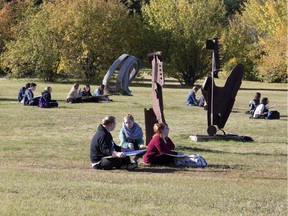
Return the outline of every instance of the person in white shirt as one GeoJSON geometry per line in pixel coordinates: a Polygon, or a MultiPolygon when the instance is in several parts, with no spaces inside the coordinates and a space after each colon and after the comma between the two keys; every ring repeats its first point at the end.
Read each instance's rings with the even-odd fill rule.
{"type": "Polygon", "coordinates": [[[269,110],[267,106],[269,103],[269,101],[267,97],[263,97],[265,98],[262,98],[262,101],[260,105],[258,105],[253,115],[253,118],[263,118],[267,117],[268,112],[269,110]]]}

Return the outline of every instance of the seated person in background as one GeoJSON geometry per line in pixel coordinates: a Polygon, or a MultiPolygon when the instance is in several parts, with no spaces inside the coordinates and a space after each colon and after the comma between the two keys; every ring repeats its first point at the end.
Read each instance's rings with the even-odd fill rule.
{"type": "Polygon", "coordinates": [[[83,90],[81,94],[82,97],[81,98],[82,102],[99,102],[99,99],[97,97],[93,97],[90,91],[90,85],[86,85],[83,89],[83,90]]]}
{"type": "Polygon", "coordinates": [[[91,92],[90,91],[90,85],[86,85],[83,89],[82,93],[82,97],[85,96],[92,96],[91,92]]]}
{"type": "Polygon", "coordinates": [[[269,104],[269,101],[267,97],[263,97],[265,98],[262,98],[262,103],[258,105],[253,115],[253,118],[266,118],[268,114],[269,109],[268,109],[267,105],[269,104]]]}
{"type": "Polygon", "coordinates": [[[42,93],[42,95],[39,100],[39,107],[42,108],[51,108],[58,107],[58,102],[55,100],[51,100],[51,96],[52,88],[50,86],[46,86],[48,87],[45,87],[45,89],[42,93]]]}
{"type": "Polygon", "coordinates": [[[38,106],[39,101],[39,97],[34,97],[34,95],[33,91],[37,90],[36,89],[37,84],[33,83],[31,83],[30,87],[27,89],[26,89],[23,100],[23,105],[26,106],[38,106]]]}
{"type": "Polygon", "coordinates": [[[79,83],[75,83],[70,90],[67,96],[67,103],[78,103],[82,102],[81,97],[81,89],[79,89],[79,83]]]}
{"type": "Polygon", "coordinates": [[[93,137],[91,142],[90,149],[90,158],[92,165],[93,169],[99,169],[110,170],[114,168],[119,169],[121,168],[129,170],[135,169],[137,167],[137,163],[132,163],[129,156],[126,156],[124,152],[121,152],[122,148],[114,143],[112,136],[110,132],[114,130],[116,124],[116,120],[114,116],[107,116],[102,120],[102,124],[99,125],[97,131],[93,137]],[[107,156],[114,156],[110,158],[104,158],[107,156]]]}
{"type": "Polygon", "coordinates": [[[196,98],[196,94],[199,89],[200,88],[196,86],[195,85],[189,93],[187,97],[186,104],[188,106],[204,106],[204,96],[202,95],[198,101],[196,98]]]}
{"type": "Polygon", "coordinates": [[[167,125],[163,123],[155,123],[153,127],[153,129],[155,133],[152,138],[148,145],[147,150],[148,151],[144,154],[143,159],[144,163],[148,164],[163,165],[174,165],[174,157],[169,155],[164,155],[167,154],[171,154],[175,155],[182,154],[184,153],[178,153],[174,151],[175,147],[174,143],[172,141],[168,136],[169,132],[169,129],[167,125]]]}
{"type": "Polygon", "coordinates": [[[145,148],[144,143],[143,136],[143,132],[141,127],[134,121],[134,117],[130,114],[126,114],[128,115],[124,116],[123,123],[119,133],[120,146],[124,148],[128,148],[133,150],[137,150],[143,148],[145,148]]]}
{"type": "Polygon", "coordinates": [[[93,96],[104,96],[98,99],[104,101],[114,101],[112,100],[106,95],[104,95],[104,93],[105,85],[101,84],[93,93],[93,96]]]}
{"type": "Polygon", "coordinates": [[[25,94],[26,88],[27,90],[30,86],[30,83],[28,83],[24,86],[26,87],[21,87],[18,94],[18,100],[19,102],[23,102],[23,99],[25,94]]]}
{"type": "Polygon", "coordinates": [[[256,93],[254,99],[251,100],[248,105],[249,106],[249,110],[245,112],[247,113],[245,114],[248,114],[253,115],[257,107],[260,103],[261,95],[261,93],[257,92],[256,93]]]}

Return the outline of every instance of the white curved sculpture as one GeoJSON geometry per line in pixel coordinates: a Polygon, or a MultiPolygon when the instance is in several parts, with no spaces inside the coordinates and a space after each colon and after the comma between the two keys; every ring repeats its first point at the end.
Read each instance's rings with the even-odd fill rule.
{"type": "Polygon", "coordinates": [[[104,78],[103,79],[102,83],[108,91],[112,92],[121,93],[125,95],[132,95],[130,90],[129,89],[129,85],[136,76],[139,71],[140,67],[140,61],[135,57],[131,55],[126,54],[122,54],[118,59],[114,61],[114,62],[108,70],[104,78]],[[109,85],[109,81],[112,75],[119,66],[121,66],[118,75],[116,79],[116,86],[113,86],[109,85]]]}

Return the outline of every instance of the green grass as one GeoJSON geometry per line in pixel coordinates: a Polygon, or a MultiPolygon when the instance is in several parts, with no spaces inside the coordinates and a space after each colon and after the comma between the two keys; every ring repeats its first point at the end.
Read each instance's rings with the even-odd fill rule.
{"type": "MultiPolygon", "coordinates": [[[[163,90],[165,118],[170,127],[170,136],[180,150],[190,154],[199,153],[204,156],[210,166],[204,169],[163,167],[147,167],[141,164],[136,171],[130,172],[124,170],[106,171],[98,171],[91,169],[89,158],[90,141],[98,125],[105,115],[114,115],[117,119],[117,127],[112,133],[115,141],[119,143],[118,136],[123,116],[127,113],[132,113],[144,130],[144,108],[152,108],[151,83],[135,83],[130,88],[134,96],[112,96],[113,103],[65,104],[66,96],[72,84],[49,84],[36,81],[38,85],[35,95],[39,95],[47,84],[53,87],[52,98],[57,99],[60,105],[58,109],[40,109],[36,107],[24,107],[15,100],[20,87],[30,80],[9,80],[0,78],[0,215],[199,215],[287,215],[287,84],[268,84],[252,82],[243,82],[238,94],[231,114],[224,128],[226,132],[253,137],[254,142],[217,141],[201,142],[193,142],[188,136],[198,134],[207,134],[206,112],[202,108],[185,106],[185,100],[189,89],[178,86],[174,81],[168,80],[163,90]],[[245,115],[248,101],[253,97],[256,91],[260,91],[263,97],[268,97],[271,105],[277,105],[273,108],[281,113],[281,120],[254,120],[245,115]]],[[[223,80],[217,80],[217,85],[223,85],[223,80]]],[[[98,86],[92,84],[92,91],[98,86]]]]}

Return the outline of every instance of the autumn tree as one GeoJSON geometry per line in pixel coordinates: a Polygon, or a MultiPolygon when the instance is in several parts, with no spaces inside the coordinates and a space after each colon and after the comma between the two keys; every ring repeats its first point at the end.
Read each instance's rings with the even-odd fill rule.
{"type": "Polygon", "coordinates": [[[222,1],[218,0],[193,0],[195,1],[181,0],[177,1],[171,0],[151,0],[150,4],[143,6],[143,17],[149,29],[154,32],[154,40],[152,43],[154,50],[159,50],[163,51],[165,62],[165,70],[169,76],[176,78],[182,84],[189,85],[193,85],[196,80],[202,78],[211,72],[211,52],[205,49],[206,39],[218,37],[225,22],[225,9],[222,1]]]}
{"type": "Polygon", "coordinates": [[[272,82],[287,82],[287,66],[285,61],[286,57],[287,39],[287,8],[286,1],[282,0],[269,0],[265,1],[259,0],[249,0],[245,5],[245,9],[241,18],[247,27],[251,35],[257,39],[257,44],[252,44],[261,56],[257,62],[257,69],[259,74],[259,78],[263,81],[272,82]]]}

